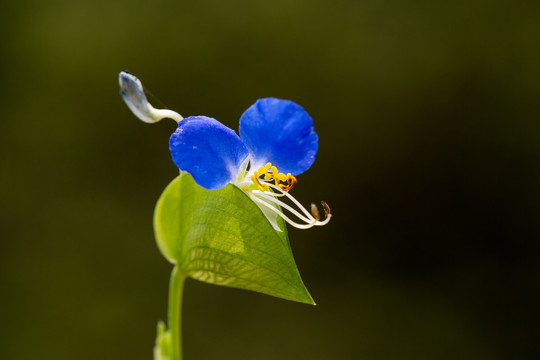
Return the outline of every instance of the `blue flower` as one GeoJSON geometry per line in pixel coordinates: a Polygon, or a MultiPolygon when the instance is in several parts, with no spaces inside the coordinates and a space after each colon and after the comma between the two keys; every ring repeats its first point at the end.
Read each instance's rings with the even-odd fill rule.
{"type": "Polygon", "coordinates": [[[314,161],[318,148],[318,136],[314,130],[313,121],[306,111],[300,106],[291,101],[272,98],[259,99],[243,113],[240,119],[239,130],[240,136],[213,118],[202,116],[191,116],[184,119],[178,114],[170,110],[154,109],[147,101],[140,81],[132,75],[122,71],[119,76],[122,97],[133,112],[145,122],[156,122],[166,117],[172,118],[178,122],[178,129],[170,136],[169,146],[173,161],[180,171],[188,172],[198,185],[210,190],[219,189],[231,183],[243,189],[261,208],[276,230],[280,230],[276,220],[278,215],[290,224],[299,228],[307,228],[328,223],[331,215],[328,206],[323,202],[326,218],[321,222],[317,208],[313,203],[310,213],[295,199],[289,193],[296,183],[296,176],[310,168],[314,161]],[[286,196],[298,207],[299,211],[276,198],[286,196]],[[286,209],[299,219],[301,223],[291,220],[276,204],[286,209]]]}
{"type": "Polygon", "coordinates": [[[189,117],[178,123],[178,127],[170,139],[170,149],[173,161],[179,169],[190,173],[198,185],[211,190],[218,189],[235,180],[241,165],[249,155],[252,168],[258,169],[269,162],[283,173],[289,173],[295,176],[301,174],[313,164],[318,147],[318,136],[314,131],[312,118],[298,105],[290,101],[272,98],[258,99],[240,118],[240,136],[214,119],[202,116],[189,117]]]}

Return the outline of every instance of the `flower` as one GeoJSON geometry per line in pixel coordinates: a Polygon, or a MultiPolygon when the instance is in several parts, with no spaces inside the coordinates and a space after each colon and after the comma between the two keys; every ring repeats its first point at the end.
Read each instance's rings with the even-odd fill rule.
{"type": "Polygon", "coordinates": [[[122,97],[134,114],[145,122],[155,122],[167,117],[178,121],[178,129],[170,136],[169,146],[173,162],[182,171],[188,172],[197,184],[209,190],[219,189],[231,183],[244,190],[261,209],[276,230],[281,231],[277,223],[277,215],[296,228],[307,228],[324,225],[331,219],[329,206],[322,202],[326,216],[322,222],[317,207],[312,203],[310,212],[288,193],[297,182],[296,176],[310,168],[314,161],[318,148],[318,136],[314,130],[312,119],[302,107],[291,101],[272,98],[259,99],[243,113],[240,119],[239,137],[235,132],[214,119],[206,116],[191,116],[184,119],[178,114],[170,110],[154,109],[146,99],[142,85],[136,77],[126,72],[121,72],[119,76],[122,97]],[[280,200],[279,197],[288,197],[297,209],[280,200]],[[294,221],[280,209],[284,208],[299,220],[294,221]]]}

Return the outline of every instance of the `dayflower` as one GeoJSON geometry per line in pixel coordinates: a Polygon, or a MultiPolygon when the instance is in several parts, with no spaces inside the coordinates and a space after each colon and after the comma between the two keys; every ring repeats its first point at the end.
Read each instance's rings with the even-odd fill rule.
{"type": "Polygon", "coordinates": [[[243,113],[240,119],[239,137],[235,132],[214,119],[206,116],[192,116],[185,118],[173,111],[166,109],[155,109],[148,103],[141,83],[136,77],[126,72],[121,72],[118,77],[123,99],[136,116],[146,122],[153,123],[165,118],[171,118],[178,122],[178,129],[170,136],[169,146],[173,162],[182,171],[188,172],[198,185],[209,190],[219,189],[231,183],[244,190],[261,209],[276,230],[281,231],[276,221],[278,215],[293,226],[303,229],[327,224],[331,217],[330,210],[327,204],[322,202],[326,218],[321,221],[317,207],[311,203],[311,212],[304,208],[289,192],[297,182],[296,176],[310,168],[314,161],[318,148],[318,136],[314,130],[312,119],[302,107],[291,101],[272,98],[259,99],[243,113]],[[278,198],[287,197],[295,206],[291,206],[278,198]],[[286,210],[295,217],[295,221],[281,210],[286,210]]]}

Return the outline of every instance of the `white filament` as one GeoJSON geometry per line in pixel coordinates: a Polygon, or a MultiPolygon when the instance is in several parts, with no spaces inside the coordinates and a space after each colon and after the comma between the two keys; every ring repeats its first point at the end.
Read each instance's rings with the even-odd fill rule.
{"type": "Polygon", "coordinates": [[[307,209],[306,209],[291,195],[286,191],[283,190],[279,187],[273,184],[268,183],[267,185],[268,185],[272,188],[279,191],[282,195],[283,196],[287,196],[290,200],[294,202],[295,205],[303,211],[305,215],[311,219],[314,219],[307,209]]]}
{"type": "Polygon", "coordinates": [[[299,224],[295,222],[290,219],[282,212],[273,206],[261,200],[257,199],[255,201],[264,206],[268,208],[272,211],[279,215],[281,217],[288,223],[293,226],[300,229],[307,229],[312,227],[316,224],[314,222],[310,222],[306,224],[299,224]]]}
{"type": "Polygon", "coordinates": [[[316,220],[312,217],[308,218],[304,216],[298,212],[293,208],[287,204],[275,198],[260,191],[254,189],[253,193],[254,193],[258,196],[270,201],[286,209],[306,223],[310,223],[314,221],[316,220]]]}
{"type": "Polygon", "coordinates": [[[269,183],[266,184],[280,192],[281,193],[273,193],[263,192],[259,190],[252,190],[251,193],[253,194],[252,199],[257,203],[265,207],[284,219],[288,223],[293,226],[300,229],[307,229],[316,226],[322,226],[327,224],[330,220],[332,214],[326,214],[325,220],[321,221],[316,219],[293,197],[289,193],[274,185],[269,183]],[[305,224],[298,223],[294,221],[277,208],[268,203],[267,200],[287,210],[305,224]],[[289,205],[280,200],[275,198],[275,196],[287,196],[306,216],[303,215],[289,205]]]}

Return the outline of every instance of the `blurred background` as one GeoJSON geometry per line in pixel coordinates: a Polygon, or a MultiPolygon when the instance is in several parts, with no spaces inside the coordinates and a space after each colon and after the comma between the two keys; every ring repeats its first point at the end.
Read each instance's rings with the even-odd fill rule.
{"type": "Polygon", "coordinates": [[[293,194],[305,204],[325,199],[335,214],[329,226],[305,231],[290,229],[291,244],[303,279],[318,305],[313,307],[249,292],[207,285],[189,279],[186,284],[184,310],[184,359],[540,359],[540,228],[538,218],[540,214],[540,3],[536,1],[347,1],[343,0],[257,1],[238,0],[152,1],[5,0],[0,2],[0,315],[0,359],[151,359],[157,321],[166,317],[170,266],[157,250],[152,231],[153,207],[163,188],[178,174],[168,152],[168,138],[175,128],[173,120],[149,126],[134,118],[120,98],[117,73],[128,68],[166,106],[184,115],[208,115],[237,130],[239,115],[258,98],[271,96],[294,100],[311,114],[321,141],[315,165],[301,177],[293,194]]]}

